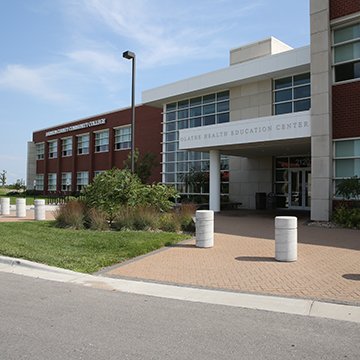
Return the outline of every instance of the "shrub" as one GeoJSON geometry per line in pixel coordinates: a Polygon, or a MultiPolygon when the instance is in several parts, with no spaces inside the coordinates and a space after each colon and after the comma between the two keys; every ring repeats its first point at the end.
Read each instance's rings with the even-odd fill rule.
{"type": "Polygon", "coordinates": [[[344,204],[340,204],[334,211],[332,220],[337,224],[348,228],[356,228],[360,229],[360,208],[352,208],[344,204]]]}
{"type": "Polygon", "coordinates": [[[153,230],[157,229],[159,213],[155,209],[148,207],[135,207],[123,206],[117,213],[113,222],[113,228],[117,230],[153,230]]]}
{"type": "Polygon", "coordinates": [[[344,200],[345,199],[349,199],[348,200],[352,198],[359,199],[360,197],[360,179],[356,176],[350,178],[341,180],[336,189],[336,194],[342,196],[344,200]]]}
{"type": "Polygon", "coordinates": [[[180,229],[179,218],[173,213],[165,213],[160,216],[159,223],[159,229],[168,232],[176,232],[180,231],[180,229]]]}
{"type": "Polygon", "coordinates": [[[195,231],[195,224],[193,218],[195,214],[197,207],[195,204],[191,203],[183,203],[185,204],[181,204],[178,214],[180,226],[182,231],[194,233],[195,231]]]}
{"type": "Polygon", "coordinates": [[[84,203],[78,200],[73,200],[61,205],[60,205],[59,209],[55,212],[55,223],[57,227],[65,228],[69,227],[77,229],[83,229],[84,227],[86,208],[84,203]]]}
{"type": "Polygon", "coordinates": [[[103,211],[93,208],[87,212],[86,217],[86,226],[92,230],[108,230],[109,228],[109,223],[108,223],[106,214],[103,211]]]}

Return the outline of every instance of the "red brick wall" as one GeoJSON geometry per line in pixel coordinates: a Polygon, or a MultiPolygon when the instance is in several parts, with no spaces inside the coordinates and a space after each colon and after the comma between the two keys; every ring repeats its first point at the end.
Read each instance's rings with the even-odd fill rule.
{"type": "Polygon", "coordinates": [[[336,139],[352,137],[360,137],[360,81],[356,81],[345,84],[334,85],[332,89],[332,102],[333,138],[336,139]]]}
{"type": "MultiPolygon", "coordinates": [[[[102,115],[87,118],[82,120],[60,125],[33,133],[33,141],[37,143],[56,139],[73,136],[73,156],[65,158],[61,157],[61,146],[59,146],[57,159],[48,159],[47,147],[46,145],[45,160],[37,160],[37,173],[44,174],[45,181],[44,188],[47,189],[47,174],[51,172],[58,173],[58,191],[60,190],[61,172],[68,172],[72,171],[73,187],[75,191],[76,175],[77,171],[89,171],[89,180],[93,179],[94,171],[110,169],[114,167],[122,168],[124,161],[128,156],[129,150],[114,151],[113,128],[131,124],[131,109],[126,109],[102,115]],[[87,155],[76,155],[76,135],[91,133],[104,129],[109,129],[109,151],[102,153],[94,153],[94,136],[90,136],[90,153],[87,155]],[[45,134],[48,131],[95,120],[106,117],[106,123],[98,126],[46,137],[45,134]]],[[[160,182],[161,178],[162,124],[162,118],[161,109],[143,105],[136,108],[135,143],[135,147],[139,149],[141,156],[150,152],[156,154],[156,164],[152,172],[149,182],[160,182]]]]}
{"type": "Polygon", "coordinates": [[[330,20],[355,13],[360,11],[360,0],[330,0],[330,20]]]}

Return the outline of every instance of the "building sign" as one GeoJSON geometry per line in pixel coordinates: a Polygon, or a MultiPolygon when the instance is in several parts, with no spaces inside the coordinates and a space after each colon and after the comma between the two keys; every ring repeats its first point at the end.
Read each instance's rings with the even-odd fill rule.
{"type": "Polygon", "coordinates": [[[180,130],[179,135],[179,149],[184,150],[218,147],[229,145],[252,143],[280,140],[287,140],[307,137],[311,137],[310,116],[310,111],[288,114],[264,117],[254,119],[234,121],[226,123],[180,130]]]}
{"type": "Polygon", "coordinates": [[[51,136],[55,135],[69,132],[96,126],[101,125],[106,123],[106,119],[104,118],[96,120],[87,122],[58,129],[53,130],[46,132],[45,136],[51,136]]]}

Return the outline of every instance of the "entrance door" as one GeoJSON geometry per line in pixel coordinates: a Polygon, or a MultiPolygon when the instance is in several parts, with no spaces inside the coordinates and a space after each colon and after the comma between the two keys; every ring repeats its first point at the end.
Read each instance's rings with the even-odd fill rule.
{"type": "Polygon", "coordinates": [[[310,209],[311,187],[311,173],[310,169],[306,168],[307,169],[290,169],[289,172],[289,208],[300,209],[310,209]]]}

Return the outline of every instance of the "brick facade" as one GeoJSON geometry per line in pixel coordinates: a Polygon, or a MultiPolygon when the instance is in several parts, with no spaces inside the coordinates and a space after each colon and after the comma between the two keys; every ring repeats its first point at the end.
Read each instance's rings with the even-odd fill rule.
{"type": "Polygon", "coordinates": [[[356,12],[360,12],[360,0],[330,0],[330,18],[331,20],[345,16],[356,12]]]}
{"type": "Polygon", "coordinates": [[[356,81],[344,84],[334,85],[332,89],[333,133],[333,138],[337,139],[355,137],[360,137],[360,81],[356,81]]]}
{"type": "MultiPolygon", "coordinates": [[[[119,150],[115,150],[115,132],[114,128],[131,124],[131,109],[125,109],[91,117],[77,121],[38,131],[33,133],[33,142],[38,143],[45,142],[45,156],[44,160],[36,160],[36,174],[44,174],[44,187],[45,193],[48,186],[48,173],[57,173],[57,192],[61,192],[61,174],[65,172],[72,172],[72,191],[76,190],[76,178],[77,172],[84,171],[89,171],[89,182],[93,179],[95,171],[107,170],[114,167],[119,168],[123,168],[124,161],[128,158],[130,149],[119,150]],[[105,117],[107,123],[92,127],[68,132],[51,136],[46,136],[46,132],[91,121],[97,120],[105,117]],[[109,128],[109,150],[105,152],[95,153],[95,139],[94,132],[101,131],[109,128]],[[90,137],[89,154],[77,155],[77,135],[89,133],[90,137]],[[72,149],[72,156],[64,157],[61,156],[61,139],[66,137],[72,137],[73,142],[72,149]],[[58,149],[58,158],[48,159],[48,141],[57,139],[58,149]]],[[[156,156],[156,164],[152,171],[149,182],[161,182],[162,120],[161,109],[145,105],[136,107],[136,113],[135,135],[135,147],[138,148],[141,156],[147,153],[154,153],[156,156]]]]}

